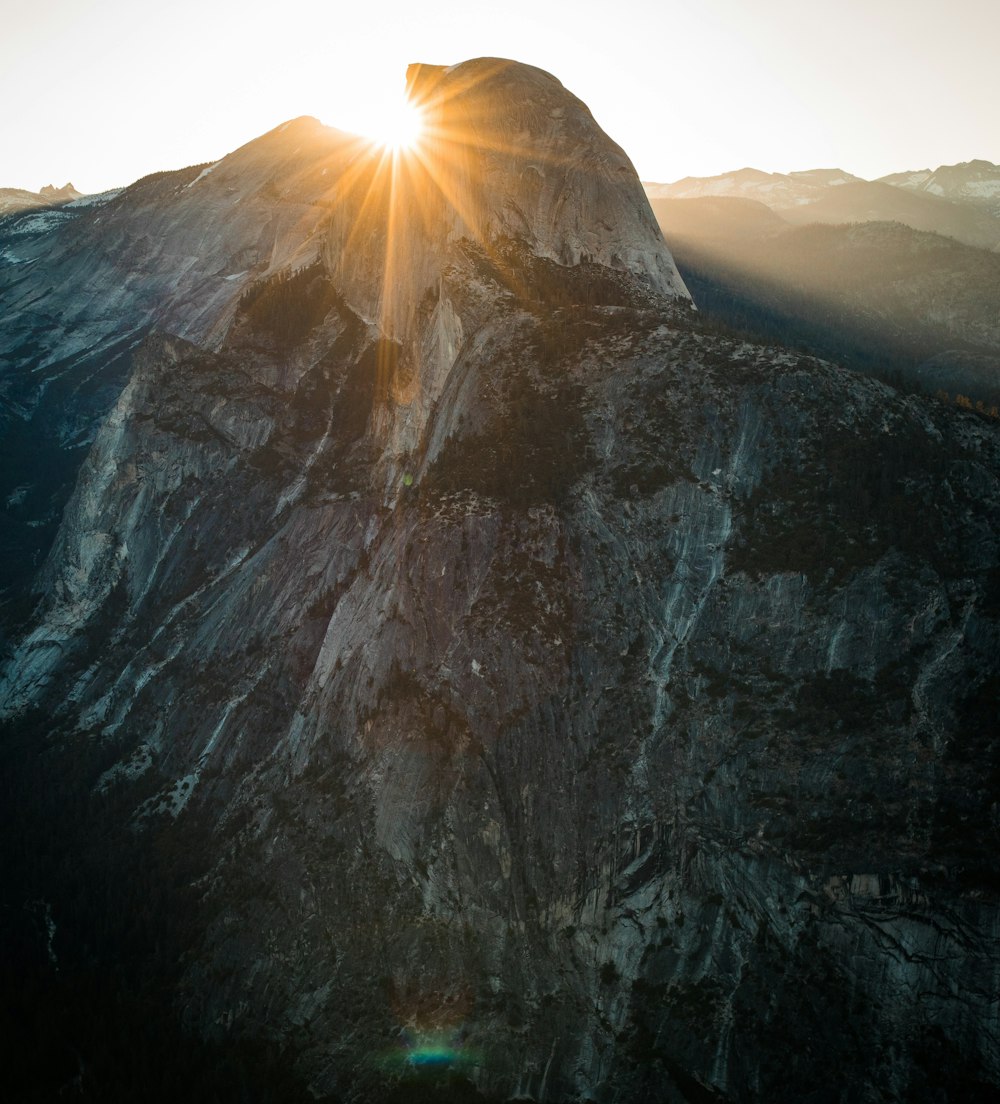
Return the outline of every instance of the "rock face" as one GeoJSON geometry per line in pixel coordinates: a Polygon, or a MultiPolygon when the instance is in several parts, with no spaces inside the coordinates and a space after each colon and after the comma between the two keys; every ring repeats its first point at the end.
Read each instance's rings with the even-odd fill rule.
{"type": "Polygon", "coordinates": [[[508,238],[526,243],[535,255],[573,266],[584,260],[639,275],[654,289],[669,295],[685,294],[681,280],[652,218],[628,156],[599,130],[589,110],[547,72],[500,59],[482,59],[447,69],[414,64],[408,72],[409,95],[425,112],[428,130],[425,163],[453,213],[443,219],[451,235],[469,236],[480,242],[508,238]]]}
{"type": "MultiPolygon", "coordinates": [[[[557,81],[533,68],[489,60],[410,72],[432,125],[421,154],[407,167],[375,153],[351,160],[339,135],[321,166],[337,201],[322,214],[298,206],[274,227],[280,259],[204,306],[195,281],[231,247],[230,208],[179,194],[243,188],[257,158],[168,183],[149,215],[187,203],[205,247],[189,267],[164,253],[151,264],[161,299],[148,317],[185,332],[146,336],[88,454],[36,588],[41,604],[4,670],[3,705],[12,726],[41,715],[65,753],[84,757],[100,825],[110,793],[143,847],[193,842],[197,909],[173,992],[186,1025],[205,1036],[280,1039],[315,1094],[376,1101],[437,1064],[498,1100],[983,1100],[1000,1078],[996,805],[1000,566],[1000,444],[993,424],[816,361],[713,334],[692,310],[629,163],[557,81]]],[[[313,182],[300,141],[274,134],[294,180],[313,182]]],[[[72,939],[72,907],[52,913],[72,939]]]]}
{"type": "Polygon", "coordinates": [[[47,550],[78,469],[101,418],[108,413],[129,374],[132,353],[154,326],[214,348],[228,329],[240,294],[251,280],[270,272],[313,262],[322,245],[316,230],[331,214],[331,185],[355,160],[371,157],[366,145],[304,117],[283,125],[214,164],[146,177],[126,189],[88,197],[42,212],[27,212],[0,220],[0,303],[5,317],[0,339],[0,417],[7,454],[0,472],[0,502],[4,509],[5,538],[1,550],[4,621],[19,609],[16,596],[47,550]]]}
{"type": "MultiPolygon", "coordinates": [[[[421,156],[395,161],[369,143],[302,117],[287,123],[211,165],[150,176],[122,191],[83,199],[44,214],[27,213],[0,221],[0,297],[6,320],[0,339],[3,420],[12,458],[0,475],[0,502],[6,502],[10,538],[2,576],[20,588],[48,546],[85,447],[128,375],[132,352],[153,327],[216,349],[232,323],[237,300],[252,280],[322,260],[351,307],[393,341],[418,331],[417,312],[435,292],[453,242],[465,237],[491,250],[513,241],[527,241],[535,254],[574,266],[583,259],[639,275],[654,289],[668,295],[687,295],[627,157],[596,125],[586,107],[547,73],[495,59],[483,59],[444,70],[425,66],[414,97],[424,100],[430,123],[421,156]],[[32,459],[39,437],[52,461],[40,471],[32,459]]],[[[454,343],[444,309],[438,316],[438,340],[454,343]]],[[[406,344],[409,359],[430,356],[421,339],[406,344]]]]}

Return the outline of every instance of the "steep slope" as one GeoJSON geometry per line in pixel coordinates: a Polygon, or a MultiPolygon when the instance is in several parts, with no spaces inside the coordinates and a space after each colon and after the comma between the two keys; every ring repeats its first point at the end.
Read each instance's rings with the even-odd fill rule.
{"type": "Polygon", "coordinates": [[[538,69],[487,59],[410,73],[434,123],[420,160],[364,166],[362,202],[316,228],[316,261],[261,275],[186,334],[147,336],[84,464],[38,587],[42,606],[4,671],[3,703],[17,755],[60,784],[14,794],[12,817],[42,827],[67,790],[77,793],[55,861],[30,861],[2,884],[49,906],[67,988],[94,945],[139,944],[166,971],[183,1023],[204,1036],[280,1043],[314,1093],[354,1100],[465,1098],[564,1100],[974,1100],[999,1080],[994,726],[1000,603],[1000,446],[994,425],[813,360],[715,335],[692,310],[633,172],[579,102],[538,69]],[[113,907],[131,897],[85,849],[91,837],[155,863],[179,889],[154,916],[113,907]],[[95,933],[82,925],[92,875],[100,884],[95,933]]]}
{"type": "Polygon", "coordinates": [[[769,237],[788,229],[789,223],[769,206],[756,200],[725,196],[686,199],[671,199],[651,198],[651,205],[666,239],[719,242],[720,251],[728,250],[730,243],[753,240],[759,244],[769,237]]]}
{"type": "Polygon", "coordinates": [[[93,438],[95,426],[114,403],[129,370],[131,352],[154,325],[211,345],[224,333],[242,288],[255,276],[281,266],[309,263],[318,252],[310,237],[330,213],[330,185],[321,173],[334,165],[338,176],[352,159],[371,156],[355,140],[306,119],[294,121],[235,152],[217,164],[146,177],[126,189],[83,199],[41,213],[27,212],[0,221],[0,304],[6,321],[0,335],[0,412],[4,463],[0,468],[0,502],[5,510],[1,551],[3,621],[8,625],[20,615],[18,596],[47,550],[80,463],[93,438]]]}
{"type": "Polygon", "coordinates": [[[940,234],[974,247],[993,249],[1000,243],[1000,221],[988,213],[929,194],[912,193],[877,182],[849,183],[842,188],[830,190],[814,203],[784,211],[785,217],[800,224],[815,222],[841,224],[854,222],[897,221],[917,230],[940,234]]]}

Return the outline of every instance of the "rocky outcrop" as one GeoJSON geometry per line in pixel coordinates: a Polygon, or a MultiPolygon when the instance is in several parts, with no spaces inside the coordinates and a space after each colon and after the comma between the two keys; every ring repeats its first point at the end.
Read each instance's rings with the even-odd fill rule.
{"type": "MultiPolygon", "coordinates": [[[[441,1070],[500,1100],[965,1100],[998,1082],[995,730],[1000,569],[1000,447],[993,424],[801,356],[716,335],[690,308],[613,148],[556,80],[528,67],[485,61],[410,76],[434,121],[418,173],[431,172],[453,126],[469,147],[441,172],[441,195],[369,165],[366,195],[384,184],[382,237],[351,240],[339,206],[318,229],[317,263],[259,278],[226,307],[232,324],[146,338],[83,467],[40,582],[41,608],[4,671],[7,718],[42,711],[67,749],[90,748],[93,783],[151,849],[194,838],[198,908],[174,990],[185,1024],[206,1036],[280,1039],[315,1093],[372,1101],[441,1070]],[[543,187],[517,191],[520,162],[534,158],[543,187]],[[392,238],[391,216],[436,203],[392,238]],[[578,230],[598,210],[619,222],[578,230]],[[575,175],[590,155],[596,186],[575,175]]],[[[189,186],[229,187],[219,168],[189,186]]],[[[350,164],[336,187],[352,195],[350,164]]]]}
{"type": "Polygon", "coordinates": [[[76,190],[70,182],[60,188],[48,184],[36,193],[25,189],[11,188],[0,188],[0,217],[18,212],[53,206],[82,198],[83,194],[76,190]]]}
{"type": "Polygon", "coordinates": [[[665,295],[687,294],[659,233],[628,156],[599,129],[587,107],[547,72],[501,59],[480,59],[449,68],[415,65],[408,70],[408,94],[425,114],[427,132],[419,160],[446,200],[451,212],[439,221],[452,237],[467,236],[484,243],[511,238],[524,243],[537,255],[568,266],[587,261],[631,272],[665,295]]]}

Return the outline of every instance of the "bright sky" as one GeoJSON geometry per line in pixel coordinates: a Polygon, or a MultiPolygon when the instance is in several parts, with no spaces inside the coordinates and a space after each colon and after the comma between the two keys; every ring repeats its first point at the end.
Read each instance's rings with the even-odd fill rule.
{"type": "Polygon", "coordinates": [[[644,180],[665,181],[748,166],[774,171],[837,166],[864,177],[978,158],[1000,162],[1000,2],[993,0],[661,0],[368,0],[30,0],[0,0],[0,185],[31,188],[70,181],[86,192],[125,184],[149,172],[213,160],[291,117],[310,114],[344,130],[365,131],[370,109],[401,95],[408,61],[448,64],[484,55],[509,57],[546,68],[589,105],[598,121],[628,152],[644,180]]]}

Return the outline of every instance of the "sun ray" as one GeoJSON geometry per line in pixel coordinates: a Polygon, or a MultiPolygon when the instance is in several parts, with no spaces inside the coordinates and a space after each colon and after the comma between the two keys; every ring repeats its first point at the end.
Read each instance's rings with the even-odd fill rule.
{"type": "MultiPolygon", "coordinates": [[[[542,171],[555,169],[549,187],[571,187],[570,181],[560,182],[559,172],[570,175],[574,169],[555,150],[526,140],[508,120],[495,118],[490,96],[477,94],[507,63],[498,62],[495,69],[466,74],[451,73],[442,83],[434,66],[423,80],[418,70],[408,89],[408,98],[366,130],[368,137],[358,139],[358,153],[343,168],[331,191],[332,223],[339,226],[330,261],[336,266],[344,264],[362,242],[378,243],[383,257],[374,301],[367,300],[368,317],[376,322],[382,335],[378,356],[379,390],[409,399],[421,366],[397,361],[399,355],[419,357],[419,350],[399,350],[395,344],[406,331],[426,287],[416,284],[434,273],[414,270],[413,258],[428,255],[423,247],[447,225],[450,238],[468,238],[483,250],[496,267],[503,283],[516,295],[527,295],[527,288],[521,288],[501,243],[502,227],[492,225],[496,213],[478,202],[497,166],[496,160],[522,160],[542,171]]],[[[350,285],[353,281],[350,269],[345,270],[350,285]]]]}

